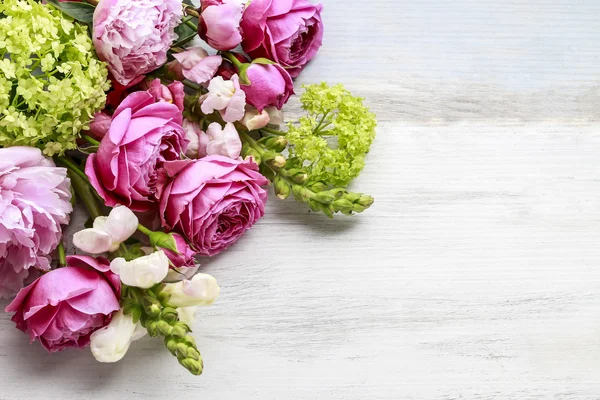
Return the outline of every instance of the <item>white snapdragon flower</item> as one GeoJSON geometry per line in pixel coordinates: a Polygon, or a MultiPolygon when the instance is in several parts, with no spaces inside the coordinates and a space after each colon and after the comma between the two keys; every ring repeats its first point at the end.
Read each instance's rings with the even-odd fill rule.
{"type": "Polygon", "coordinates": [[[121,243],[126,240],[136,232],[138,225],[138,219],[133,212],[126,207],[122,206],[118,206],[113,208],[108,216],[97,217],[93,223],[93,228],[84,229],[74,234],[73,239],[73,244],[79,249],[90,254],[98,254],[106,252],[112,252],[118,249],[121,243]]]}
{"type": "Polygon", "coordinates": [[[123,358],[133,341],[137,340],[146,335],[146,331],[139,322],[133,324],[132,316],[128,315],[124,315],[122,310],[119,310],[113,317],[110,323],[106,326],[92,333],[90,340],[90,348],[93,355],[97,361],[108,363],[116,362],[123,358]]]}
{"type": "Polygon", "coordinates": [[[177,307],[184,307],[210,305],[216,300],[220,292],[220,288],[216,280],[213,276],[207,274],[199,273],[194,276],[191,280],[186,280],[175,283],[167,283],[162,291],[170,294],[170,298],[169,303],[177,307]]]}
{"type": "Polygon", "coordinates": [[[151,254],[128,261],[121,257],[116,258],[111,262],[110,267],[111,271],[119,275],[122,282],[129,286],[143,288],[149,288],[163,281],[167,275],[169,268],[169,260],[164,251],[160,250],[151,254]]]}

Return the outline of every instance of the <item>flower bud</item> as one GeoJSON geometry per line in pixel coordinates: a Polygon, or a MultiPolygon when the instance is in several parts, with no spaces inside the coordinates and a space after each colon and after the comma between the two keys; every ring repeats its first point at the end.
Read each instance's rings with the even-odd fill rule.
{"type": "Polygon", "coordinates": [[[319,202],[324,204],[328,204],[332,203],[335,199],[335,196],[328,192],[320,192],[315,194],[314,198],[319,202]]]}
{"type": "Polygon", "coordinates": [[[146,330],[142,327],[140,323],[133,323],[132,317],[128,315],[124,315],[122,309],[112,316],[111,322],[106,326],[94,332],[90,337],[90,348],[93,355],[97,361],[109,363],[118,361],[123,358],[132,342],[142,337],[146,334],[146,330]]]}
{"type": "Polygon", "coordinates": [[[212,304],[219,295],[220,289],[215,278],[210,275],[201,273],[195,275],[192,279],[174,283],[165,284],[161,291],[169,294],[170,298],[169,303],[177,307],[199,306],[212,304]]]}
{"type": "Polygon", "coordinates": [[[353,204],[349,201],[343,198],[336,200],[332,203],[335,209],[343,213],[347,213],[352,211],[353,207],[353,204]]]}
{"type": "Polygon", "coordinates": [[[289,196],[291,192],[290,185],[282,178],[278,175],[275,177],[274,184],[274,190],[277,197],[281,199],[285,199],[289,196]]]}
{"type": "Polygon", "coordinates": [[[149,255],[138,258],[127,262],[123,257],[115,258],[110,265],[111,271],[119,275],[122,282],[129,286],[144,288],[149,288],[162,281],[167,275],[169,267],[169,260],[164,251],[160,250],[149,255]]]}
{"type": "Polygon", "coordinates": [[[357,203],[359,204],[366,208],[370,207],[374,202],[374,198],[372,196],[365,195],[361,196],[357,203]]]}
{"type": "Polygon", "coordinates": [[[313,183],[310,187],[310,188],[312,191],[317,193],[323,191],[327,189],[327,185],[323,182],[319,181],[320,182],[313,183]]]}
{"type": "Polygon", "coordinates": [[[286,171],[287,174],[296,184],[303,185],[307,182],[308,178],[308,174],[304,171],[300,169],[294,168],[295,169],[290,169],[286,171]]]}

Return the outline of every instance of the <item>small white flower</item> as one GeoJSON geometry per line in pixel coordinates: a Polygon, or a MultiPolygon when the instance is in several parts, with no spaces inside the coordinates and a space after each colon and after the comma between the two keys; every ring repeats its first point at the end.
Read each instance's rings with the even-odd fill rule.
{"type": "Polygon", "coordinates": [[[119,310],[113,317],[110,324],[92,333],[90,340],[90,348],[93,355],[97,361],[108,363],[116,362],[123,358],[132,342],[146,335],[146,329],[143,328],[140,323],[133,323],[131,315],[124,315],[122,310],[119,310]]]}
{"type": "Polygon", "coordinates": [[[122,282],[129,286],[143,288],[149,288],[162,281],[167,275],[169,268],[169,260],[164,251],[160,250],[149,255],[143,256],[127,262],[123,257],[116,258],[111,262],[110,267],[111,271],[119,275],[122,282]]]}
{"type": "Polygon", "coordinates": [[[210,82],[208,86],[208,94],[203,100],[201,106],[202,112],[208,115],[212,113],[216,110],[220,111],[222,118],[227,122],[234,122],[243,119],[246,102],[246,97],[245,92],[241,89],[238,75],[234,74],[231,79],[226,81],[220,76],[214,77],[210,82]]]}
{"type": "Polygon", "coordinates": [[[201,273],[196,275],[190,280],[186,280],[179,282],[166,284],[163,291],[170,294],[170,298],[169,303],[177,307],[184,307],[210,305],[214,302],[220,293],[220,289],[215,278],[210,275],[201,273]]]}
{"type": "Polygon", "coordinates": [[[206,134],[209,140],[206,149],[207,155],[220,155],[234,159],[237,159],[240,155],[242,149],[242,145],[239,134],[232,123],[227,122],[224,129],[219,123],[213,122],[208,127],[206,134]]]}
{"type": "Polygon", "coordinates": [[[112,252],[118,249],[119,245],[136,232],[138,225],[138,219],[133,212],[126,207],[122,206],[117,206],[111,210],[110,214],[106,217],[102,216],[95,219],[92,228],[85,229],[74,234],[73,239],[73,244],[79,249],[87,253],[94,254],[98,254],[106,252],[112,252]]]}

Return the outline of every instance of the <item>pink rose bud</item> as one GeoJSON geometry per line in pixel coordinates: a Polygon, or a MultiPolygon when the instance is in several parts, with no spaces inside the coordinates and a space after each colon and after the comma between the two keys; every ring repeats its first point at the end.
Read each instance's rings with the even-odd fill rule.
{"type": "Polygon", "coordinates": [[[0,298],[12,296],[23,287],[25,281],[37,277],[36,270],[50,270],[50,253],[57,247],[62,235],[61,225],[69,223],[69,215],[72,211],[70,183],[66,169],[55,167],[53,161],[44,157],[38,148],[16,146],[7,148],[0,148],[0,298]]]}
{"type": "Polygon", "coordinates": [[[174,54],[173,56],[179,64],[179,67],[184,78],[188,79],[195,83],[202,84],[210,80],[214,76],[222,62],[222,57],[218,55],[213,56],[209,56],[207,52],[201,47],[194,47],[182,52],[174,54]]]}
{"type": "Polygon", "coordinates": [[[92,39],[98,55],[101,60],[107,62],[109,70],[116,80],[123,85],[127,85],[133,80],[154,70],[163,65],[167,60],[167,52],[178,35],[174,31],[183,16],[182,0],[101,0],[95,10],[93,17],[93,30],[92,39]]]}
{"type": "Polygon", "coordinates": [[[251,0],[245,10],[240,25],[243,35],[242,45],[245,52],[254,58],[267,58],[280,64],[287,69],[292,77],[297,77],[306,64],[314,57],[322,44],[323,32],[323,26],[321,18],[322,4],[313,5],[308,0],[251,0]]]}
{"type": "Polygon", "coordinates": [[[164,228],[182,234],[200,254],[212,256],[221,252],[237,241],[264,213],[265,204],[267,200],[267,192],[260,186],[268,184],[268,180],[258,172],[258,166],[252,162],[236,160],[221,156],[208,156],[202,159],[175,161],[165,163],[160,173],[158,183],[160,203],[159,214],[164,228]]]}
{"type": "Polygon", "coordinates": [[[272,106],[281,109],[285,104],[291,95],[295,93],[292,79],[286,70],[279,65],[275,64],[267,64],[253,63],[247,69],[247,75],[251,85],[241,85],[242,90],[246,93],[246,102],[257,108],[259,112],[267,107],[272,106]]]}
{"type": "Polygon", "coordinates": [[[245,5],[245,1],[235,0],[201,0],[201,13],[198,28],[199,36],[215,49],[224,51],[233,49],[241,43],[242,39],[239,27],[245,5]]]}
{"type": "Polygon", "coordinates": [[[175,241],[175,245],[177,249],[177,252],[164,248],[162,249],[168,258],[171,263],[171,268],[192,268],[196,265],[195,261],[195,257],[196,253],[188,244],[184,237],[176,233],[171,233],[175,241]]]}
{"type": "Polygon", "coordinates": [[[104,112],[99,112],[94,115],[94,119],[90,122],[90,129],[86,133],[91,137],[100,141],[108,131],[110,124],[112,120],[112,117],[104,112]]]}
{"type": "MultiPolygon", "coordinates": [[[[88,157],[85,170],[91,184],[109,207],[124,205],[134,211],[149,211],[156,206],[155,188],[158,169],[164,161],[180,159],[180,155],[186,151],[187,143],[182,125],[182,117],[180,109],[175,105],[156,98],[149,90],[131,93],[116,109],[108,132],[100,143],[98,152],[88,157]]],[[[178,93],[172,97],[178,99],[178,93]]]]}
{"type": "Polygon", "coordinates": [[[51,353],[70,347],[84,348],[89,344],[91,333],[109,324],[112,314],[120,308],[119,302],[121,289],[119,277],[110,271],[108,259],[85,256],[68,256],[66,267],[53,270],[43,275],[28,286],[20,290],[16,297],[6,308],[6,312],[14,312],[12,320],[20,330],[29,334],[32,341],[36,339],[51,353]]]}

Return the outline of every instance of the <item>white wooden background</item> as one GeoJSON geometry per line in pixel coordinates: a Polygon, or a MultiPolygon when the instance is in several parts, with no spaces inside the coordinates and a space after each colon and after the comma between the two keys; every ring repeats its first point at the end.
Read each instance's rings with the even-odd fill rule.
{"type": "MultiPolygon", "coordinates": [[[[296,83],[343,82],[355,93],[363,96],[379,117],[378,135],[365,170],[352,188],[374,194],[377,203],[364,215],[330,221],[292,202],[270,201],[268,215],[231,250],[204,263],[204,271],[216,275],[222,287],[222,298],[212,307],[201,310],[194,329],[206,368],[202,377],[189,376],[163,348],[159,340],[145,339],[135,345],[123,361],[113,365],[97,364],[88,351],[69,351],[48,356],[38,344],[30,345],[4,314],[0,319],[0,399],[137,399],[180,398],[248,400],[479,399],[600,399],[600,3],[596,0],[325,0],[326,39],[320,54],[296,83]]],[[[299,110],[296,99],[288,109],[290,118],[299,110]]]]}

